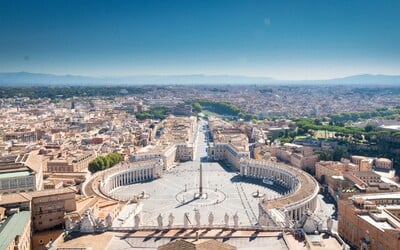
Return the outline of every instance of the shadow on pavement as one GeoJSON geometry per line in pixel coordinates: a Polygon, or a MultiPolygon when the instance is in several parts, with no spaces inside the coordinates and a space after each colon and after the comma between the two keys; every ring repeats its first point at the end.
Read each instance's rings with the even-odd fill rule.
{"type": "Polygon", "coordinates": [[[277,184],[271,185],[265,184],[262,179],[259,179],[248,177],[238,175],[234,176],[230,179],[232,183],[241,183],[239,182],[253,184],[268,188],[269,189],[277,192],[282,195],[283,194],[287,191],[287,189],[277,184]]]}

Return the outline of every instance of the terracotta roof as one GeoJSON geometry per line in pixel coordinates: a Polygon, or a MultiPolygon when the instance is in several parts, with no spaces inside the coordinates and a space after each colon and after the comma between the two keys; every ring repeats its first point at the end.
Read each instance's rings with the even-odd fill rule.
{"type": "Polygon", "coordinates": [[[40,191],[15,193],[11,194],[2,195],[0,199],[0,205],[14,204],[16,203],[29,202],[33,199],[32,198],[48,196],[60,194],[76,193],[78,191],[72,187],[66,187],[68,188],[54,189],[44,190],[40,191]]]}
{"type": "Polygon", "coordinates": [[[38,154],[38,150],[30,152],[25,162],[26,167],[27,166],[36,172],[38,172],[41,170],[42,166],[42,155],[40,155],[38,154]]]}
{"type": "Polygon", "coordinates": [[[25,194],[27,193],[16,193],[12,194],[2,195],[0,198],[0,205],[4,205],[18,203],[29,202],[31,201],[31,197],[27,195],[25,194]]]}

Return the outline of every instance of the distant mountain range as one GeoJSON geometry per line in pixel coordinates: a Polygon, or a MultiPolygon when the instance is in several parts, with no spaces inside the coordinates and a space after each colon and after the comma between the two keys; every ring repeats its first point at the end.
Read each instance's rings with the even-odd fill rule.
{"type": "Polygon", "coordinates": [[[360,84],[371,85],[375,84],[380,85],[399,85],[400,87],[400,75],[393,75],[373,74],[375,75],[369,74],[364,74],[360,75],[356,75],[342,78],[338,78],[329,80],[325,80],[325,82],[331,83],[342,84],[360,84]]]}
{"type": "Polygon", "coordinates": [[[227,75],[204,75],[200,74],[196,75],[141,75],[121,77],[93,77],[74,75],[59,75],[38,73],[22,72],[14,72],[10,73],[0,73],[0,86],[52,86],[69,85],[73,86],[86,85],[141,85],[151,84],[156,85],[169,84],[179,84],[183,85],[198,84],[283,84],[333,84],[388,85],[400,85],[400,75],[372,75],[368,74],[351,76],[347,77],[327,80],[308,80],[292,81],[278,80],[267,77],[254,77],[227,75]]]}
{"type": "Polygon", "coordinates": [[[75,75],[58,75],[38,73],[22,72],[17,72],[13,73],[0,73],[0,85],[19,86],[25,86],[30,85],[34,86],[41,85],[97,85],[101,84],[105,85],[130,84],[142,85],[149,84],[225,84],[255,84],[270,83],[274,81],[272,78],[262,77],[230,76],[232,75],[152,75],[141,75],[118,77],[91,77],[75,75]]]}

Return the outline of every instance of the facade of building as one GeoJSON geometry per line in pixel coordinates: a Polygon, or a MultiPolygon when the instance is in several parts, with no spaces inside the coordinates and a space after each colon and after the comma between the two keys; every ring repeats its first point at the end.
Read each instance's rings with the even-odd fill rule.
{"type": "Polygon", "coordinates": [[[379,169],[385,169],[389,170],[393,169],[393,164],[391,160],[384,158],[379,158],[375,159],[375,167],[379,169]]]}
{"type": "Polygon", "coordinates": [[[32,224],[34,229],[39,231],[56,227],[62,228],[64,224],[64,214],[76,210],[76,203],[75,198],[76,190],[69,188],[65,188],[63,189],[50,190],[46,190],[39,192],[34,192],[29,194],[31,199],[32,224]]]}
{"type": "Polygon", "coordinates": [[[353,164],[345,161],[346,162],[326,161],[321,161],[316,163],[315,168],[315,177],[320,181],[324,178],[331,176],[339,176],[343,175],[344,172],[349,171],[359,171],[359,169],[358,165],[353,164]]]}
{"type": "Polygon", "coordinates": [[[355,171],[357,172],[352,172],[353,175],[358,178],[364,182],[369,184],[370,183],[377,183],[382,182],[381,180],[381,176],[375,173],[376,172],[368,171],[355,171]]]}
{"type": "Polygon", "coordinates": [[[352,155],[351,158],[351,162],[359,166],[360,171],[372,171],[373,161],[374,161],[373,158],[362,156],[356,155],[352,155]]]}
{"type": "Polygon", "coordinates": [[[328,176],[336,176],[340,175],[345,171],[345,167],[343,163],[339,162],[327,161],[321,161],[315,164],[315,177],[320,181],[321,181],[328,176]]]}
{"type": "Polygon", "coordinates": [[[5,141],[12,140],[14,140],[25,143],[34,142],[37,140],[37,135],[36,131],[28,129],[29,130],[19,130],[11,132],[6,133],[4,137],[5,141]]]}
{"type": "Polygon", "coordinates": [[[46,171],[49,172],[57,173],[80,172],[87,168],[89,163],[93,160],[96,156],[94,152],[80,152],[82,153],[73,154],[69,154],[64,157],[60,158],[56,158],[50,159],[47,163],[47,167],[46,171]]]}
{"type": "Polygon", "coordinates": [[[210,144],[210,147],[207,148],[207,151],[209,159],[217,161],[226,161],[236,169],[240,169],[240,159],[243,158],[249,158],[250,154],[248,151],[240,151],[232,145],[227,143],[219,143],[215,144],[210,144]]]}
{"type": "Polygon", "coordinates": [[[192,161],[194,156],[194,151],[193,144],[177,144],[176,147],[176,161],[192,161]]]}
{"type": "Polygon", "coordinates": [[[271,151],[271,155],[277,158],[281,161],[288,163],[295,167],[305,170],[307,169],[313,172],[315,171],[315,165],[317,161],[318,163],[319,158],[317,154],[314,154],[312,148],[296,144],[289,143],[285,143],[284,145],[275,146],[271,146],[270,151],[271,151]]]}
{"type": "Polygon", "coordinates": [[[64,214],[76,210],[76,203],[75,198],[76,190],[72,188],[62,188],[63,189],[37,191],[25,193],[17,193],[2,195],[0,201],[0,206],[9,209],[18,209],[26,211],[31,211],[32,221],[32,229],[40,231],[41,230],[50,229],[56,227],[61,227],[64,223],[64,214]]]}
{"type": "Polygon", "coordinates": [[[351,157],[351,162],[360,166],[360,171],[371,171],[373,166],[377,169],[388,170],[392,170],[393,168],[393,163],[390,159],[384,158],[373,158],[364,156],[354,155],[352,156],[351,157]]]}

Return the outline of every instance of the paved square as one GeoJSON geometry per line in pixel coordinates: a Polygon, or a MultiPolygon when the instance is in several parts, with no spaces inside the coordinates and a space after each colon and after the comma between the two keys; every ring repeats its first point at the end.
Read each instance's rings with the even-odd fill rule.
{"type": "MultiPolygon", "coordinates": [[[[172,213],[174,217],[174,225],[183,225],[184,213],[188,213],[191,224],[195,224],[194,214],[196,210],[199,210],[201,217],[201,225],[207,225],[210,212],[214,215],[213,225],[223,225],[225,213],[230,216],[229,224],[233,225],[232,216],[237,213],[239,217],[239,226],[248,226],[257,224],[258,212],[258,203],[260,198],[253,197],[253,194],[258,192],[265,195],[266,198],[276,197],[281,195],[282,190],[277,187],[269,187],[260,180],[251,179],[239,176],[238,173],[225,168],[216,162],[206,162],[206,147],[205,136],[200,128],[196,142],[196,154],[195,161],[181,163],[167,172],[164,172],[161,178],[149,182],[139,183],[121,187],[113,191],[120,195],[129,197],[140,194],[143,192],[149,197],[141,200],[142,207],[141,218],[141,225],[148,226],[157,226],[157,217],[160,213],[163,217],[163,225],[168,225],[168,216],[172,213]],[[203,169],[203,187],[205,195],[202,198],[194,199],[195,193],[198,193],[199,185],[199,170],[201,162],[203,169]]],[[[134,226],[134,217],[129,215],[133,208],[131,205],[121,212],[120,218],[128,218],[124,221],[118,220],[114,221],[114,226],[134,226]]]]}

